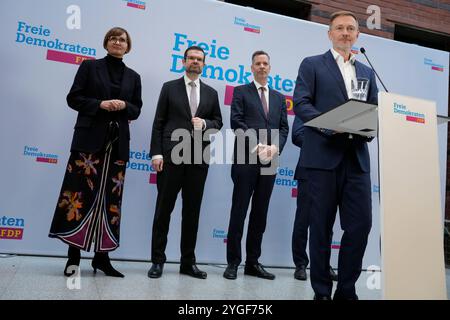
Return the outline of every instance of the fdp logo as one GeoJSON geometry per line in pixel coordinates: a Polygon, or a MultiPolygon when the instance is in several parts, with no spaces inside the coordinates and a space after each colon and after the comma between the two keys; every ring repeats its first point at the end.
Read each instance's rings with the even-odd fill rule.
{"type": "Polygon", "coordinates": [[[23,236],[23,234],[25,223],[23,218],[18,218],[3,216],[0,220],[0,239],[17,240],[21,240],[23,236]]]}
{"type": "Polygon", "coordinates": [[[425,124],[425,116],[424,114],[415,112],[408,109],[406,105],[399,103],[394,102],[393,109],[394,113],[398,114],[403,115],[405,116],[405,120],[408,121],[417,123],[421,124],[425,124]]]}
{"type": "Polygon", "coordinates": [[[227,232],[225,230],[219,229],[214,228],[212,233],[212,237],[218,239],[219,239],[224,242],[222,243],[227,243],[227,232]]]}
{"type": "Polygon", "coordinates": [[[35,158],[37,162],[41,162],[53,164],[57,164],[58,160],[58,155],[54,154],[40,152],[38,147],[34,146],[24,146],[24,148],[23,155],[29,157],[35,158]]]}
{"type": "Polygon", "coordinates": [[[33,25],[24,21],[17,21],[16,39],[15,42],[20,45],[41,47],[47,49],[47,60],[80,65],[84,60],[91,59],[95,59],[96,51],[94,48],[87,47],[79,43],[71,43],[55,38],[50,28],[42,25],[33,25]]]}
{"type": "Polygon", "coordinates": [[[442,72],[444,72],[444,66],[442,64],[434,63],[432,59],[424,58],[424,65],[430,66],[431,68],[431,70],[442,72]]]}
{"type": "Polygon", "coordinates": [[[133,8],[145,10],[146,6],[146,2],[145,1],[135,0],[125,0],[123,1],[127,2],[127,6],[133,8]]]}
{"type": "Polygon", "coordinates": [[[235,26],[236,25],[242,26],[244,31],[253,33],[260,34],[261,32],[261,27],[256,25],[254,25],[247,23],[245,19],[240,17],[235,17],[234,22],[235,26]]]}

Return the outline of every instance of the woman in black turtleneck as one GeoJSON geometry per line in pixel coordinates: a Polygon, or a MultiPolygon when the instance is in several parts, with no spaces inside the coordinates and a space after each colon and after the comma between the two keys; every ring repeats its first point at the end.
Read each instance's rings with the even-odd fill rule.
{"type": "Polygon", "coordinates": [[[95,254],[91,264],[95,273],[98,268],[108,276],[123,277],[123,275],[112,267],[107,253],[119,247],[119,233],[123,187],[125,175],[126,163],[129,159],[129,121],[137,119],[142,108],[140,75],[123,64],[122,57],[131,50],[131,38],[124,28],[114,27],[106,33],[103,44],[108,54],[105,58],[96,60],[86,60],[80,65],[67,99],[68,106],[78,112],[71,148],[71,152],[49,234],[50,237],[58,238],[69,245],[68,258],[64,273],[67,277],[75,273],[80,262],[80,250],[89,251],[93,243],[95,254]]]}

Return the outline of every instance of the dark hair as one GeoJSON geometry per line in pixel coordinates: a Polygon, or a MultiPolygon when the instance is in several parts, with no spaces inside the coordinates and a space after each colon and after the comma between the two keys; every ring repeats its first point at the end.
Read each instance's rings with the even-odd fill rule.
{"type": "Polygon", "coordinates": [[[185,50],[184,55],[184,59],[186,62],[188,52],[192,50],[201,51],[203,54],[203,62],[205,62],[205,53],[203,49],[201,47],[197,46],[192,46],[190,47],[189,47],[185,50]]]}
{"type": "Polygon", "coordinates": [[[113,27],[106,33],[104,38],[103,45],[104,48],[107,49],[107,43],[109,40],[111,36],[119,36],[125,33],[127,37],[127,48],[126,53],[130,52],[131,50],[132,44],[131,39],[128,32],[123,28],[119,27],[113,27]]]}
{"type": "Polygon", "coordinates": [[[257,56],[262,55],[266,55],[269,59],[270,61],[270,57],[268,53],[262,50],[257,50],[259,51],[255,51],[252,55],[252,63],[253,65],[254,58],[257,56]]]}
{"type": "Polygon", "coordinates": [[[330,21],[329,25],[330,29],[333,22],[337,17],[344,16],[350,16],[354,18],[356,22],[358,29],[359,27],[359,25],[358,20],[355,14],[349,11],[339,11],[332,13],[330,17],[330,21]]]}

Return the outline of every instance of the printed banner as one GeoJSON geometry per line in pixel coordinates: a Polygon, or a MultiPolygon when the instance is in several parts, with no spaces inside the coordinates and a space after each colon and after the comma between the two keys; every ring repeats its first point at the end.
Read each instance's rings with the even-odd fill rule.
{"type": "MultiPolygon", "coordinates": [[[[69,155],[71,139],[77,113],[67,106],[66,98],[79,64],[84,60],[104,58],[103,37],[112,26],[121,26],[128,30],[132,39],[132,51],[124,57],[124,62],[141,75],[144,106],[140,117],[131,123],[131,148],[124,189],[120,247],[111,255],[116,258],[149,260],[152,228],[156,197],[156,174],[151,167],[149,153],[150,137],[157,100],[163,83],[183,76],[182,56],[186,48],[196,43],[206,51],[206,63],[201,80],[218,90],[225,131],[229,127],[230,107],[233,87],[252,81],[251,56],[254,51],[263,49],[270,54],[272,69],[268,85],[286,95],[290,128],[294,119],[292,98],[299,65],[305,57],[322,53],[330,48],[326,26],[215,1],[197,0],[157,0],[149,1],[127,0],[59,0],[17,0],[0,2],[0,9],[3,14],[0,24],[4,33],[1,54],[2,66],[0,124],[1,153],[0,252],[49,255],[65,255],[68,249],[62,242],[47,237],[69,155]]],[[[358,48],[363,45],[390,92],[436,101],[439,115],[447,115],[449,55],[444,52],[361,34],[354,50],[359,61],[366,63],[358,48]]],[[[291,242],[296,205],[297,183],[293,178],[300,150],[291,143],[290,132],[288,141],[281,158],[270,206],[260,262],[270,266],[293,266],[291,242]]],[[[201,211],[196,254],[198,262],[226,263],[226,241],[233,187],[229,164],[215,164],[210,167],[201,211]]],[[[370,143],[372,177],[373,224],[363,266],[380,265],[379,195],[377,164],[377,139],[370,143]]],[[[172,214],[167,250],[168,261],[180,261],[181,203],[180,198],[172,214]]],[[[445,125],[439,127],[439,138],[443,209],[444,205],[447,130],[445,125]]],[[[332,245],[332,265],[336,266],[342,232],[337,217],[332,245]]],[[[399,107],[397,112],[408,121],[423,123],[424,118],[399,107]]],[[[232,139],[227,139],[227,151],[232,147],[232,139]]],[[[231,152],[224,152],[224,158],[229,159],[231,152]]]]}

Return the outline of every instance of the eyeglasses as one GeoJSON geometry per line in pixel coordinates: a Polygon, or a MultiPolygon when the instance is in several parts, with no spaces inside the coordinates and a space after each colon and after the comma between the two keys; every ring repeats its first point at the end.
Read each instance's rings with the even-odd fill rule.
{"type": "Polygon", "coordinates": [[[187,56],[187,60],[194,61],[203,62],[204,57],[203,59],[203,57],[199,57],[187,56]]]}
{"type": "Polygon", "coordinates": [[[110,36],[108,40],[113,43],[120,42],[118,43],[123,44],[127,43],[127,39],[126,39],[122,37],[114,36],[110,36]]]}

